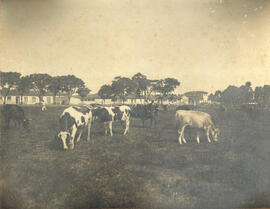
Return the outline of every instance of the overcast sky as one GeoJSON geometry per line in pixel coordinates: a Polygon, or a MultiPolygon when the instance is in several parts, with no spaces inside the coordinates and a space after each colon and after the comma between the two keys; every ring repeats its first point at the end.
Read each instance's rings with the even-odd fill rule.
{"type": "Polygon", "coordinates": [[[23,74],[38,73],[48,73],[52,75],[74,74],[84,80],[89,88],[96,92],[102,84],[109,83],[116,76],[131,76],[139,71],[151,78],[175,77],[180,81],[181,85],[176,91],[180,93],[191,90],[204,90],[210,92],[226,88],[229,84],[240,85],[250,80],[254,86],[259,85],[270,84],[270,0],[2,0],[1,11],[1,24],[0,71],[17,71],[23,74]]]}

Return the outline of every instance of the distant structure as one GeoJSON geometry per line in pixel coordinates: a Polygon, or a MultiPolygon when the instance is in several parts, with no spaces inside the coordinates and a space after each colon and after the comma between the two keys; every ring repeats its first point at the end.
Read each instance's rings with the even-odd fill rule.
{"type": "Polygon", "coordinates": [[[188,99],[188,104],[197,105],[201,103],[209,103],[208,97],[208,93],[204,91],[191,91],[184,93],[184,97],[185,95],[188,99]]]}

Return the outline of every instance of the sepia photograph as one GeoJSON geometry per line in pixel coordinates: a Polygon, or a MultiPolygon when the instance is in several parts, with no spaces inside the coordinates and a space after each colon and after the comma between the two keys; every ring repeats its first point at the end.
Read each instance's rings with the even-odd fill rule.
{"type": "Polygon", "coordinates": [[[0,0],[0,209],[167,209],[270,209],[270,0],[0,0]]]}

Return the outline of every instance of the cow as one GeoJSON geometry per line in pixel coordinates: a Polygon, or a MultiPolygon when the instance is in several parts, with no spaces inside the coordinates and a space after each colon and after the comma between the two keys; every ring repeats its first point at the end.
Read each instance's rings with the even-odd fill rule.
{"type": "Polygon", "coordinates": [[[28,131],[30,131],[29,127],[29,123],[30,119],[26,118],[22,107],[14,104],[6,104],[3,106],[2,113],[5,121],[5,125],[7,129],[8,127],[9,129],[10,121],[13,121],[15,126],[19,127],[24,126],[22,127],[28,131]]]}
{"type": "MultiPolygon", "coordinates": [[[[182,140],[185,144],[187,142],[186,141],[184,137],[184,131],[187,126],[191,126],[196,128],[203,129],[206,133],[207,139],[209,143],[211,142],[210,138],[210,134],[211,134],[214,140],[218,141],[217,137],[219,136],[220,132],[218,128],[216,128],[212,120],[210,115],[204,112],[187,110],[177,110],[175,116],[176,123],[178,131],[179,137],[179,143],[182,144],[182,140]]],[[[198,133],[197,134],[197,143],[200,143],[200,139],[198,133]]]]}
{"type": "Polygon", "coordinates": [[[62,141],[64,150],[68,149],[67,143],[67,139],[70,138],[70,149],[74,149],[74,142],[77,131],[79,134],[77,138],[77,142],[81,141],[80,140],[81,135],[85,127],[88,126],[88,132],[87,141],[90,141],[90,132],[92,120],[92,113],[90,109],[90,108],[85,107],[71,106],[67,108],[66,108],[61,115],[59,120],[60,124],[60,130],[58,134],[58,139],[59,137],[62,141]]]}
{"type": "Polygon", "coordinates": [[[123,135],[125,135],[129,132],[130,116],[130,107],[129,107],[125,105],[119,105],[121,106],[111,107],[97,107],[92,110],[93,112],[93,117],[96,117],[99,121],[104,123],[105,129],[105,135],[107,135],[109,131],[111,137],[112,135],[113,137],[112,127],[112,123],[115,121],[125,122],[125,129],[123,135]]]}
{"type": "Polygon", "coordinates": [[[158,104],[154,104],[153,102],[151,103],[145,105],[139,104],[138,104],[133,107],[131,113],[131,117],[138,118],[139,118],[143,121],[142,122],[144,128],[145,121],[149,119],[150,119],[150,125],[152,128],[153,121],[155,129],[157,124],[158,118],[158,114],[159,108],[158,104]]]}

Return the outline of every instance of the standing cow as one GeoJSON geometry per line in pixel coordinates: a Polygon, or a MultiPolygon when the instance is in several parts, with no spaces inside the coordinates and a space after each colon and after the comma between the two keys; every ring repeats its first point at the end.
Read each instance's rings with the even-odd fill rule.
{"type": "MultiPolygon", "coordinates": [[[[209,143],[211,142],[210,137],[210,133],[215,141],[219,140],[217,138],[220,132],[219,131],[215,126],[212,120],[210,115],[204,112],[197,111],[181,110],[177,110],[175,116],[176,123],[178,131],[179,137],[179,143],[182,144],[182,140],[185,144],[187,142],[186,141],[184,137],[184,131],[187,126],[191,126],[197,128],[204,129],[206,133],[207,139],[209,143]]],[[[200,139],[198,133],[197,134],[197,143],[200,143],[200,139]]]]}
{"type": "Polygon", "coordinates": [[[79,142],[82,133],[84,128],[88,125],[88,132],[87,141],[90,141],[90,132],[92,120],[92,113],[90,109],[85,107],[80,107],[73,106],[66,108],[63,112],[60,117],[60,131],[58,135],[58,137],[62,140],[63,146],[64,149],[68,149],[67,142],[68,137],[70,137],[70,149],[74,149],[74,142],[77,131],[79,134],[77,138],[77,142],[79,142]]]}
{"type": "Polygon", "coordinates": [[[153,101],[152,103],[144,105],[140,104],[138,104],[132,108],[131,115],[131,117],[138,118],[139,118],[142,120],[143,128],[145,124],[145,121],[150,119],[150,125],[152,128],[153,121],[155,129],[157,124],[158,118],[159,107],[158,104],[153,104],[153,101]]]}
{"type": "Polygon", "coordinates": [[[114,121],[118,121],[125,122],[125,130],[123,135],[125,135],[129,132],[130,116],[130,107],[123,105],[119,106],[113,107],[97,107],[92,110],[93,112],[93,117],[97,118],[99,121],[104,123],[105,129],[105,135],[107,135],[109,131],[111,137],[112,136],[113,136],[112,128],[112,124],[114,121]]]}
{"type": "Polygon", "coordinates": [[[3,106],[2,113],[5,121],[5,125],[7,129],[8,127],[9,129],[10,121],[13,121],[15,125],[15,126],[19,127],[23,126],[25,129],[29,131],[29,119],[26,118],[22,107],[14,104],[6,104],[3,106]]]}

